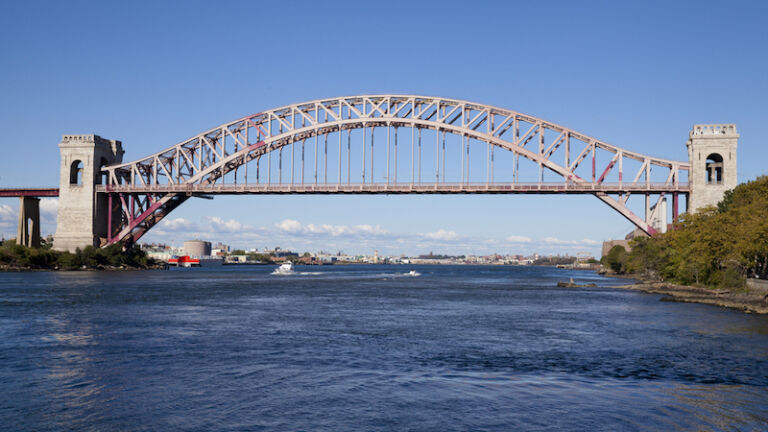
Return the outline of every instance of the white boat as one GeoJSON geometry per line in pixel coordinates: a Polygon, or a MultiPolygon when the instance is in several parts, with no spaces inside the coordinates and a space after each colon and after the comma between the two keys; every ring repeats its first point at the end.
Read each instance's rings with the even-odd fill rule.
{"type": "Polygon", "coordinates": [[[273,273],[274,274],[293,274],[294,272],[294,265],[292,262],[288,261],[281,264],[273,273]]]}
{"type": "Polygon", "coordinates": [[[410,276],[419,276],[422,275],[418,272],[414,270],[409,270],[411,271],[407,274],[410,276]]]}

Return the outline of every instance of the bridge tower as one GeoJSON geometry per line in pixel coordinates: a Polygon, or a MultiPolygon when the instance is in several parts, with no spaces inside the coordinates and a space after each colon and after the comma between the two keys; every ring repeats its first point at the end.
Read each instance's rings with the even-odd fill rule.
{"type": "Polygon", "coordinates": [[[703,207],[716,204],[723,199],[724,192],[737,186],[737,147],[739,135],[734,124],[703,124],[695,125],[689,135],[687,146],[691,169],[689,173],[690,194],[687,206],[687,212],[694,212],[703,207]]]}
{"type": "Polygon", "coordinates": [[[97,135],[64,135],[59,145],[61,157],[59,199],[56,233],[54,239],[54,249],[71,251],[88,246],[101,246],[101,239],[107,238],[107,220],[108,204],[106,198],[95,193],[96,185],[107,183],[106,174],[101,170],[104,166],[122,162],[123,153],[121,141],[103,139],[97,135]]]}

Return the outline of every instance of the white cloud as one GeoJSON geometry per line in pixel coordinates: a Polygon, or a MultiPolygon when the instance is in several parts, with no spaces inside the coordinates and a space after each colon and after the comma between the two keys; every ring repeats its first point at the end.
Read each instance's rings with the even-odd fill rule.
{"type": "Polygon", "coordinates": [[[456,240],[459,236],[453,231],[448,231],[441,228],[439,231],[422,234],[425,238],[433,240],[445,241],[456,240]]]}
{"type": "Polygon", "coordinates": [[[17,212],[10,206],[6,204],[2,204],[4,205],[0,205],[0,221],[4,222],[8,222],[15,221],[18,217],[17,212]]]}
{"type": "Polygon", "coordinates": [[[565,240],[552,237],[545,237],[543,240],[544,243],[550,245],[559,245],[563,246],[568,245],[574,246],[585,245],[596,245],[600,243],[592,239],[572,240],[565,240]]]}
{"type": "Polygon", "coordinates": [[[542,241],[546,244],[555,245],[572,244],[572,242],[552,237],[545,237],[542,241]]]}
{"type": "Polygon", "coordinates": [[[188,231],[196,229],[196,225],[192,222],[183,218],[169,219],[167,218],[162,220],[158,228],[164,231],[188,231]]]}
{"type": "Polygon", "coordinates": [[[40,211],[41,214],[50,215],[56,216],[58,208],[58,198],[48,198],[46,199],[41,199],[39,203],[40,211]]]}
{"type": "Polygon", "coordinates": [[[532,241],[530,237],[524,236],[511,235],[506,238],[506,241],[514,243],[529,243],[532,241]]]}
{"type": "Polygon", "coordinates": [[[279,230],[289,233],[294,233],[299,232],[303,229],[301,223],[295,220],[290,219],[286,219],[275,225],[279,230]]]}
{"type": "Polygon", "coordinates": [[[253,229],[249,226],[241,223],[233,219],[227,220],[221,219],[223,218],[212,216],[214,217],[205,217],[208,221],[211,231],[219,233],[233,233],[246,231],[253,229]]]}
{"type": "Polygon", "coordinates": [[[386,235],[387,231],[381,228],[379,225],[373,226],[365,224],[349,226],[343,225],[319,224],[321,225],[309,224],[305,225],[298,221],[291,219],[286,219],[274,225],[283,233],[295,235],[310,235],[321,236],[328,235],[334,237],[365,237],[386,235]]]}

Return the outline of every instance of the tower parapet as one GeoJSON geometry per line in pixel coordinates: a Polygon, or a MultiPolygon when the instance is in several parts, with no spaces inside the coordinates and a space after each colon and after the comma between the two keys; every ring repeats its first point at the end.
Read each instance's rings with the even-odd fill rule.
{"type": "Polygon", "coordinates": [[[687,146],[691,168],[689,174],[690,194],[687,209],[690,213],[709,205],[716,205],[723,197],[726,190],[733,189],[737,184],[737,148],[739,135],[734,124],[702,124],[694,126],[689,135],[687,146]]]}
{"type": "Polygon", "coordinates": [[[100,246],[100,239],[107,236],[106,215],[108,208],[106,198],[95,195],[95,186],[106,182],[106,175],[101,169],[105,166],[122,162],[124,152],[120,141],[105,139],[97,135],[64,135],[59,145],[61,157],[60,174],[59,199],[56,234],[54,238],[54,249],[72,251],[89,245],[100,246]]]}

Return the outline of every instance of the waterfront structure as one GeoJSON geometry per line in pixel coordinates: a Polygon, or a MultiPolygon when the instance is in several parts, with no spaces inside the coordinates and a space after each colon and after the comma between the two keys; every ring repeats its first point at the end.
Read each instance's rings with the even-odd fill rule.
{"type": "Polygon", "coordinates": [[[725,189],[735,186],[737,136],[734,125],[696,125],[689,138],[689,162],[661,159],[624,149],[546,120],[501,108],[461,100],[411,95],[364,95],[311,101],[268,110],[218,126],[144,158],[124,163],[121,143],[90,135],[65,135],[61,144],[60,204],[55,248],[68,250],[89,245],[133,244],[174,209],[193,196],[209,197],[221,194],[493,194],[583,194],[596,196],[647,234],[663,231],[668,221],[666,198],[672,197],[672,219],[677,219],[681,195],[688,198],[688,211],[719,199],[725,189]],[[524,178],[534,171],[533,180],[524,178]]]}
{"type": "Polygon", "coordinates": [[[189,240],[184,242],[183,247],[184,253],[189,256],[194,257],[212,256],[212,249],[211,242],[207,241],[197,240],[189,240]]]}

